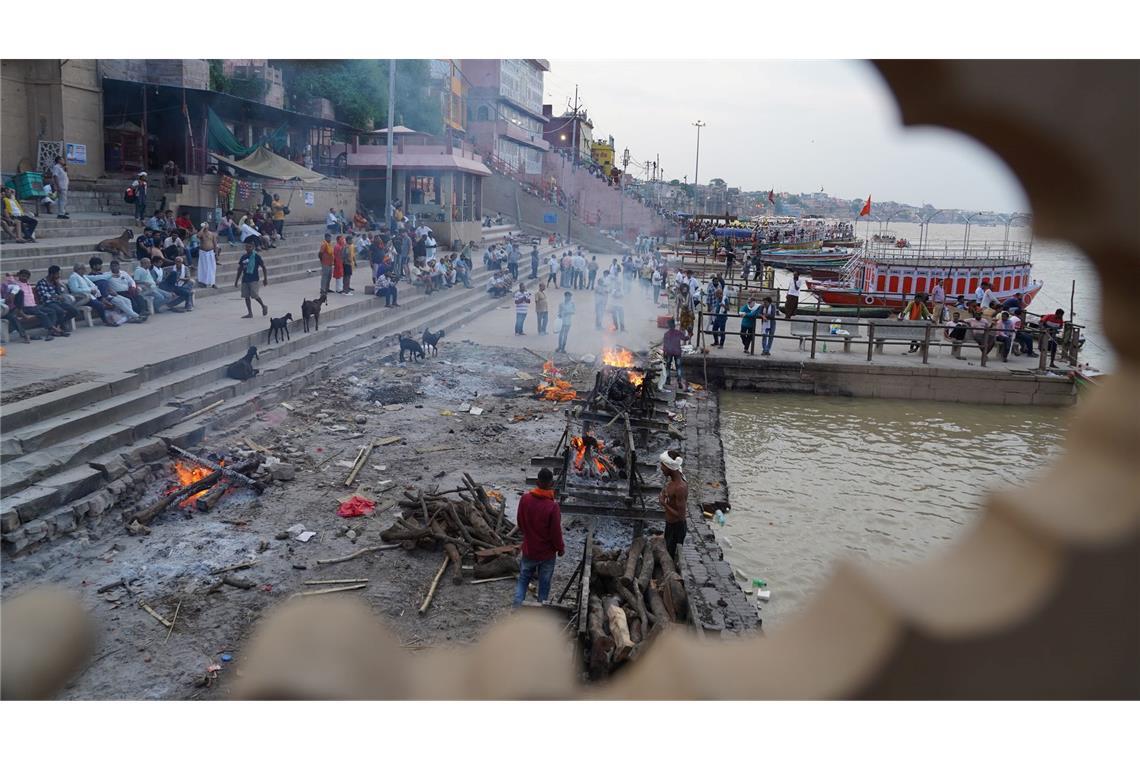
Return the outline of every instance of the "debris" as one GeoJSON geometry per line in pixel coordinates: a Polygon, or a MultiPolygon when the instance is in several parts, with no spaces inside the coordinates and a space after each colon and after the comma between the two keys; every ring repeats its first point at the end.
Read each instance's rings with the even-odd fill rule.
{"type": "Polygon", "coordinates": [[[164,641],[164,645],[168,642],[171,635],[173,631],[174,626],[177,620],[181,605],[181,599],[177,603],[176,609],[171,621],[171,625],[169,626],[167,635],[164,641]]]}
{"type": "Polygon", "coordinates": [[[168,628],[172,627],[173,624],[160,615],[144,601],[140,600],[139,603],[140,607],[146,611],[155,619],[168,628]]]}
{"type": "Polygon", "coordinates": [[[223,575],[227,573],[252,567],[258,564],[259,560],[254,559],[240,563],[210,572],[210,575],[223,575]]]}
{"type": "Polygon", "coordinates": [[[442,564],[437,572],[429,589],[423,603],[417,612],[421,615],[425,614],[432,601],[440,580],[450,561],[450,557],[445,554],[442,564]]]}
{"type": "Polygon", "coordinates": [[[142,535],[149,535],[152,530],[148,527],[139,523],[138,520],[133,520],[127,527],[128,533],[133,536],[142,535]]]}
{"type": "Polygon", "coordinates": [[[370,579],[366,578],[354,578],[350,579],[320,580],[313,580],[305,581],[303,585],[326,585],[345,584],[368,583],[370,579]]]}
{"type": "Polygon", "coordinates": [[[225,403],[225,399],[221,399],[184,417],[181,421],[187,421],[206,413],[220,406],[225,403]]]}
{"type": "Polygon", "coordinates": [[[354,467],[354,462],[347,460],[340,460],[336,462],[337,466],[343,467],[350,468],[354,467]]]}
{"type": "Polygon", "coordinates": [[[470,403],[465,402],[459,406],[458,411],[462,413],[469,412],[472,407],[470,403]]]}
{"type": "Polygon", "coordinates": [[[383,407],[385,411],[393,412],[400,411],[404,408],[402,404],[388,404],[383,407]]]}
{"type": "Polygon", "coordinates": [[[290,411],[295,411],[295,407],[287,402],[281,402],[281,404],[280,405],[290,411]]]}
{"type": "Polygon", "coordinates": [[[380,439],[376,441],[376,446],[386,446],[395,443],[399,442],[403,438],[400,436],[389,437],[380,439]]]}
{"type": "Polygon", "coordinates": [[[474,407],[474,406],[469,409],[469,414],[477,416],[484,414],[484,409],[479,407],[474,407]]]}
{"type": "Polygon", "coordinates": [[[226,585],[245,590],[253,589],[257,584],[255,582],[241,579],[228,575],[223,577],[222,582],[226,585]]]}
{"type": "Polygon", "coordinates": [[[430,453],[434,453],[458,449],[458,446],[439,446],[425,449],[416,449],[415,452],[419,455],[430,453]]]}
{"type": "Polygon", "coordinates": [[[318,595],[346,591],[359,590],[367,587],[367,583],[362,583],[354,585],[310,591],[300,592],[293,594],[290,598],[303,596],[318,595]]]}
{"type": "Polygon", "coordinates": [[[227,663],[232,661],[233,659],[232,655],[228,653],[223,653],[220,657],[221,661],[227,663]]]}
{"type": "Polygon", "coordinates": [[[276,480],[285,481],[290,481],[295,479],[295,468],[293,464],[280,462],[270,465],[269,471],[276,480]]]}
{"type": "Polygon", "coordinates": [[[299,541],[303,543],[307,543],[312,537],[316,535],[316,531],[306,531],[294,537],[299,541]]]}
{"type": "MultiPolygon", "coordinates": [[[[338,450],[334,453],[329,456],[316,465],[315,470],[320,471],[323,466],[333,459],[341,454],[344,450],[343,448],[338,450]]],[[[318,447],[316,450],[319,452],[324,450],[318,447]]]]}
{"type": "Polygon", "coordinates": [[[341,502],[340,506],[337,511],[338,516],[346,518],[364,516],[372,513],[375,508],[375,503],[358,495],[354,495],[350,498],[341,502]]]}
{"type": "Polygon", "coordinates": [[[372,442],[361,448],[361,449],[352,465],[352,469],[344,483],[345,486],[351,486],[357,477],[361,469],[371,454],[376,442],[372,442]]]}
{"type": "Polygon", "coordinates": [[[469,585],[475,585],[499,581],[510,580],[516,580],[516,576],[512,575],[505,576],[501,576],[492,578],[486,578],[470,581],[469,585]]]}
{"type": "Polygon", "coordinates": [[[295,537],[302,533],[306,530],[305,526],[301,522],[287,528],[285,532],[291,537],[295,537]]]}

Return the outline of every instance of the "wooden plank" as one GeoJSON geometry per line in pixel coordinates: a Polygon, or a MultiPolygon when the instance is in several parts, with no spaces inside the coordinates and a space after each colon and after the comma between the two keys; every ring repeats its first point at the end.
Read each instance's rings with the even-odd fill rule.
{"type": "Polygon", "coordinates": [[[593,549],[593,543],[594,521],[590,521],[583,556],[583,567],[580,585],[578,605],[578,636],[584,636],[587,629],[589,606],[591,572],[593,549]]]}

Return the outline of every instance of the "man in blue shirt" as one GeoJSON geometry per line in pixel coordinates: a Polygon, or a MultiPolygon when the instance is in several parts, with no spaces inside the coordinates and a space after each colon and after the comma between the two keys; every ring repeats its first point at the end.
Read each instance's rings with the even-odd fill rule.
{"type": "Polygon", "coordinates": [[[245,252],[239,261],[234,286],[238,287],[240,283],[242,297],[247,307],[247,314],[241,318],[253,318],[251,300],[256,300],[262,307],[263,316],[267,316],[268,308],[259,296],[260,285],[268,286],[267,277],[267,271],[263,258],[255,251],[255,243],[252,238],[245,241],[245,252]],[[258,274],[259,269],[261,273],[260,284],[258,274]]]}

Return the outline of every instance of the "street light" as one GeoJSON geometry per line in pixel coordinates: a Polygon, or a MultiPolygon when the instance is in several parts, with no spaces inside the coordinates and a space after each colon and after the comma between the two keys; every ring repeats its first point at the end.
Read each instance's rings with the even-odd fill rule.
{"type": "Polygon", "coordinates": [[[1013,220],[1019,217],[1027,219],[1031,219],[1032,218],[1031,214],[1020,212],[1009,215],[1008,216],[1005,221],[1005,233],[1003,242],[1006,246],[1008,245],[1009,233],[1011,225],[1013,220]]]}
{"type": "Polygon", "coordinates": [[[889,224],[891,220],[900,214],[903,213],[903,209],[898,209],[887,216],[884,228],[884,222],[880,221],[880,234],[882,234],[886,228],[889,228],[889,224]]]}
{"type": "Polygon", "coordinates": [[[708,124],[698,119],[697,121],[691,124],[697,128],[696,151],[696,159],[694,175],[694,203],[695,203],[698,190],[699,181],[699,157],[700,135],[700,130],[708,124]]]}
{"type": "Polygon", "coordinates": [[[929,224],[939,215],[944,211],[942,210],[936,210],[920,222],[920,234],[919,247],[921,251],[928,239],[929,224]]]}
{"type": "Polygon", "coordinates": [[[969,228],[973,218],[986,213],[979,211],[967,216],[962,214],[958,214],[965,219],[966,225],[964,236],[963,245],[964,252],[968,248],[969,232],[969,228]]]}

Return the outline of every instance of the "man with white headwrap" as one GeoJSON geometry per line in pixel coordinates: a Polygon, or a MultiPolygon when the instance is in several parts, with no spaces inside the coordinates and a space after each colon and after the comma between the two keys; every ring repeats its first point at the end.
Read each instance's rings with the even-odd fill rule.
{"type": "Polygon", "coordinates": [[[687,531],[687,509],[688,487],[682,472],[683,459],[680,452],[669,450],[661,454],[659,458],[661,470],[667,481],[659,496],[659,500],[665,512],[665,539],[667,551],[671,557],[675,557],[674,551],[678,545],[683,544],[687,531]]]}
{"type": "Polygon", "coordinates": [[[197,273],[197,280],[201,286],[216,288],[216,260],[217,238],[216,234],[209,230],[207,222],[201,222],[198,234],[199,245],[197,273]]]}

